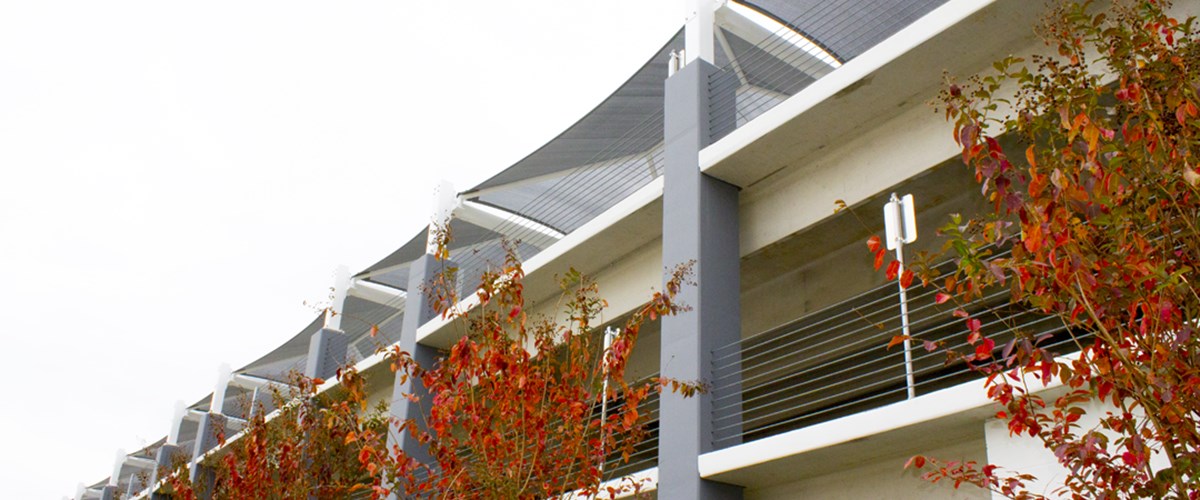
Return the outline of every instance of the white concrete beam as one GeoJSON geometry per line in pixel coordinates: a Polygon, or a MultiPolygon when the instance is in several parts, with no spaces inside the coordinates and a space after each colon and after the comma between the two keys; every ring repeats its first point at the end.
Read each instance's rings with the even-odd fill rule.
{"type": "MultiPolygon", "coordinates": [[[[187,421],[200,421],[203,416],[209,413],[201,410],[190,409],[185,418],[187,421]]],[[[243,423],[248,420],[223,414],[219,414],[228,421],[234,423],[243,423]]]]}
{"type": "Polygon", "coordinates": [[[230,385],[244,389],[251,390],[262,388],[278,387],[282,389],[290,386],[285,383],[265,378],[247,374],[238,373],[233,375],[230,381],[230,385]]]}
{"type": "Polygon", "coordinates": [[[507,237],[517,239],[541,249],[548,247],[566,235],[561,232],[530,219],[523,217],[519,214],[469,200],[460,200],[454,214],[457,219],[501,234],[507,237]]]}
{"type": "Polygon", "coordinates": [[[361,278],[356,278],[351,280],[349,291],[349,295],[393,308],[402,308],[407,295],[406,291],[367,281],[361,278]]]}
{"type": "Polygon", "coordinates": [[[155,461],[150,459],[138,457],[129,456],[125,458],[124,465],[130,467],[146,470],[154,470],[157,466],[155,461]]]}

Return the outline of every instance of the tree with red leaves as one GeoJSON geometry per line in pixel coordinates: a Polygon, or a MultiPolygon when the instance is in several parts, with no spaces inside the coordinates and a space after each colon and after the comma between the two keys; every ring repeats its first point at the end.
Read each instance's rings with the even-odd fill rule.
{"type": "Polygon", "coordinates": [[[573,270],[561,279],[563,322],[547,317],[531,318],[525,309],[523,269],[511,250],[504,266],[484,274],[481,288],[476,292],[480,305],[466,312],[457,311],[448,306],[457,302],[445,278],[435,279],[428,292],[444,314],[464,323],[467,332],[431,370],[417,366],[407,354],[392,348],[392,368],[423,383],[432,400],[423,422],[400,422],[401,432],[409,432],[428,447],[435,464],[417,464],[395,449],[387,453],[375,447],[365,456],[367,463],[386,471],[382,481],[403,496],[418,496],[434,491],[454,499],[483,496],[506,498],[546,498],[573,492],[586,496],[634,491],[642,485],[628,481],[601,488],[606,465],[626,461],[647,435],[644,402],[664,385],[688,395],[700,389],[695,384],[653,379],[635,384],[625,379],[627,365],[643,324],[682,310],[674,298],[691,274],[688,264],[675,269],[662,292],[653,294],[648,303],[630,315],[606,350],[601,345],[594,324],[606,304],[599,296],[595,282],[573,270]]]}
{"type": "MultiPolygon", "coordinates": [[[[1162,0],[1118,1],[1101,13],[1090,3],[1065,3],[1050,12],[1039,32],[1058,55],[1023,60],[1010,57],[995,64],[996,73],[961,85],[949,84],[940,97],[965,162],[983,188],[992,210],[975,218],[953,220],[940,232],[948,238],[941,255],[927,256],[916,272],[924,284],[940,288],[936,301],[966,304],[999,287],[1008,287],[1012,303],[1061,319],[1076,338],[1077,356],[1047,351],[1032,332],[1012,331],[1013,340],[1002,347],[980,332],[978,319],[958,309],[965,318],[972,350],[954,355],[985,376],[988,396],[1004,408],[996,416],[1006,421],[1011,434],[1036,437],[1055,455],[1066,472],[1062,493],[1075,498],[1197,498],[1200,494],[1200,343],[1197,333],[1200,299],[1195,282],[1200,264],[1200,175],[1195,171],[1200,158],[1200,50],[1193,21],[1171,19],[1162,0]],[[949,255],[958,266],[949,276],[935,276],[928,263],[949,255]],[[1035,384],[1061,383],[1062,395],[1042,397],[1035,384]]],[[[1033,477],[973,463],[949,463],[915,456],[908,465],[925,470],[926,479],[971,483],[1013,498],[1035,498],[1025,486],[1033,477]]]]}
{"type": "MultiPolygon", "coordinates": [[[[341,498],[358,491],[373,497],[502,498],[547,498],[571,493],[588,497],[636,492],[643,486],[633,479],[605,483],[607,469],[626,461],[648,434],[645,401],[664,386],[689,396],[701,389],[697,384],[654,379],[634,383],[625,379],[627,366],[643,324],[684,309],[673,299],[690,276],[690,264],[677,267],[669,277],[663,292],[655,293],[646,304],[632,313],[606,348],[602,348],[594,324],[607,303],[599,298],[596,282],[573,270],[562,278],[562,319],[530,316],[525,308],[522,266],[511,250],[504,265],[483,275],[478,308],[456,311],[451,268],[432,281],[425,291],[444,315],[460,322],[466,333],[432,367],[422,367],[395,345],[387,351],[391,369],[403,380],[419,380],[430,396],[427,401],[410,395],[412,401],[425,405],[422,421],[388,421],[385,408],[368,409],[365,379],[353,369],[339,370],[340,388],[318,394],[319,381],[300,379],[297,390],[272,418],[257,417],[202,465],[214,471],[210,483],[188,481],[186,468],[177,470],[167,487],[176,498],[341,498]],[[386,445],[389,431],[409,433],[429,451],[434,463],[420,463],[398,448],[386,445]]],[[[443,258],[449,235],[440,238],[443,258]]]]}

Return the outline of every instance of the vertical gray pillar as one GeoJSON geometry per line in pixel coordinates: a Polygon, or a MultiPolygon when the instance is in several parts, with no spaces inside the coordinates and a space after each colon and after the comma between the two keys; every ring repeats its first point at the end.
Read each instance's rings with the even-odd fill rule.
{"type": "Polygon", "coordinates": [[[322,328],[310,337],[310,342],[304,375],[311,378],[319,378],[328,380],[334,377],[338,368],[345,362],[349,340],[348,335],[339,330],[328,328],[322,328]]]}
{"type": "Polygon", "coordinates": [[[101,490],[101,494],[100,496],[101,500],[115,500],[118,495],[118,489],[116,486],[108,485],[101,490]]]}
{"type": "Polygon", "coordinates": [[[145,471],[140,471],[130,475],[129,483],[124,496],[126,498],[130,498],[145,489],[148,485],[144,482],[147,476],[145,471]]]}
{"type": "MultiPolygon", "coordinates": [[[[402,320],[399,344],[400,349],[410,353],[418,364],[427,370],[432,367],[439,353],[435,348],[419,344],[416,337],[418,328],[435,317],[436,313],[423,290],[444,267],[452,267],[456,265],[448,261],[440,262],[431,255],[426,254],[414,261],[410,266],[404,316],[402,320]]],[[[402,383],[399,376],[395,379],[390,408],[391,418],[403,420],[411,419],[419,424],[424,421],[421,412],[423,404],[427,406],[428,393],[420,381],[411,379],[402,383]],[[412,393],[421,403],[412,402],[404,395],[412,393]]],[[[406,432],[400,434],[394,428],[389,435],[389,448],[396,444],[411,457],[428,465],[433,461],[427,449],[406,432]]]]}
{"type": "Polygon", "coordinates": [[[203,455],[219,444],[218,433],[225,433],[226,425],[226,417],[222,414],[210,411],[202,416],[199,423],[193,450],[190,477],[196,487],[198,494],[201,498],[211,498],[213,488],[215,484],[215,472],[212,468],[202,465],[199,461],[203,455]]]}
{"type": "MultiPolygon", "coordinates": [[[[153,471],[151,471],[149,487],[153,488],[157,486],[158,482],[166,477],[173,472],[176,464],[181,461],[186,460],[186,452],[178,446],[173,444],[164,444],[157,450],[155,458],[156,465],[153,471]]],[[[152,491],[151,500],[165,500],[169,497],[152,491]]]]}
{"type": "Polygon", "coordinates": [[[247,413],[247,421],[261,415],[265,416],[271,413],[275,408],[274,396],[271,390],[267,387],[258,387],[253,390],[250,400],[250,407],[247,413]]]}
{"type": "MultiPolygon", "coordinates": [[[[712,381],[712,350],[740,339],[740,254],[738,244],[738,188],[703,174],[699,171],[698,152],[710,142],[712,129],[725,129],[725,124],[710,124],[709,79],[717,68],[702,60],[695,60],[666,80],[664,117],[665,171],[663,209],[663,264],[669,268],[693,260],[696,286],[684,286],[678,299],[693,309],[687,312],[662,319],[660,368],[663,376],[684,381],[712,381]]],[[[741,487],[700,479],[698,469],[698,456],[713,449],[713,394],[706,393],[689,398],[667,391],[660,398],[658,493],[659,499],[741,499],[741,487]]]]}

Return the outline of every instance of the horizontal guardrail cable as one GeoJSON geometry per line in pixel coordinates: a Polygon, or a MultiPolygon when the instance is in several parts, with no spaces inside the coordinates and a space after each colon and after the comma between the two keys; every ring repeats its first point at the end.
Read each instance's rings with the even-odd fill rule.
{"type": "MultiPolygon", "coordinates": [[[[882,300],[872,301],[874,310],[864,312],[861,307],[855,307],[854,312],[859,313],[838,324],[834,324],[818,331],[802,328],[778,331],[781,347],[788,347],[805,344],[801,347],[783,352],[765,361],[797,357],[812,351],[827,347],[831,345],[844,349],[878,341],[885,338],[886,329],[880,326],[886,321],[899,320],[899,312],[893,310],[898,303],[894,294],[882,300]],[[839,342],[850,337],[855,338],[848,344],[839,342]],[[862,336],[862,333],[879,332],[873,336],[862,336]],[[813,339],[819,339],[814,344],[813,339]],[[836,332],[843,332],[832,336],[836,332]]],[[[754,366],[760,363],[762,356],[748,356],[740,359],[740,364],[754,366]]],[[[744,370],[739,372],[723,374],[714,380],[714,386],[718,389],[724,387],[720,380],[743,374],[744,370]]],[[[717,364],[738,362],[737,356],[727,356],[717,364]]],[[[915,313],[925,312],[934,306],[928,305],[912,308],[915,313]]],[[[926,323],[937,318],[930,317],[917,319],[914,324],[926,323]]],[[[748,352],[760,346],[753,345],[744,350],[748,352]]],[[[745,383],[746,377],[740,377],[740,383],[745,383]]],[[[773,353],[782,349],[772,348],[773,353]]],[[[773,371],[760,375],[770,375],[773,371]]],[[[777,367],[773,370],[787,367],[777,367]]]]}
{"type": "MultiPolygon", "coordinates": [[[[899,320],[898,314],[872,321],[870,317],[887,312],[887,306],[897,304],[895,296],[889,296],[885,302],[875,311],[851,319],[855,322],[868,322],[836,336],[825,338],[817,343],[783,353],[787,357],[798,357],[806,353],[832,344],[842,349],[878,342],[882,334],[871,337],[860,337],[848,344],[837,343],[842,339],[857,336],[865,332],[880,331],[878,324],[885,320],[899,320]]],[[[714,378],[712,383],[714,390],[719,391],[728,386],[720,381],[727,379],[733,379],[730,384],[743,385],[747,380],[770,375],[795,365],[774,367],[768,372],[756,374],[749,377],[741,377],[747,369],[732,373],[724,373],[714,378]]],[[[841,323],[803,337],[799,336],[807,329],[795,330],[785,336],[793,339],[771,350],[772,353],[786,347],[806,342],[806,337],[818,337],[846,325],[841,323]]],[[[742,365],[755,365],[762,353],[740,359],[742,365]]],[[[925,323],[936,320],[931,317],[918,320],[911,325],[918,328],[920,323],[925,323]]],[[[910,311],[910,315],[915,312],[922,312],[933,307],[927,305],[910,311]]],[[[734,359],[734,356],[726,356],[725,359],[734,359]]],[[[990,297],[998,297],[1001,295],[993,295],[990,297]]],[[[887,331],[900,329],[898,327],[887,331]]]]}
{"type": "MultiPolygon", "coordinates": [[[[791,394],[780,399],[764,402],[747,400],[742,402],[743,405],[758,405],[759,409],[776,407],[803,399],[801,406],[813,406],[840,397],[844,393],[837,393],[815,399],[804,398],[815,393],[827,391],[838,386],[850,385],[859,392],[879,387],[897,385],[903,377],[903,351],[894,351],[884,357],[876,358],[861,366],[874,365],[885,365],[871,371],[847,378],[840,372],[829,373],[816,379],[807,379],[799,385],[817,385],[809,391],[791,394]],[[861,385],[856,384],[862,379],[872,380],[872,376],[891,371],[897,373],[896,379],[883,379],[861,385]],[[835,381],[827,385],[818,385],[818,382],[835,377],[835,381]]],[[[715,432],[720,433],[738,426],[754,426],[756,420],[765,420],[794,410],[797,406],[786,406],[783,410],[716,427],[715,432]]],[[[934,351],[931,355],[940,359],[936,366],[927,366],[915,371],[918,375],[936,371],[944,366],[940,362],[945,356],[938,351],[934,351]]],[[[1058,318],[1047,316],[1040,316],[1032,321],[1016,326],[1017,329],[1028,329],[1040,323],[1052,322],[1058,318]]],[[[947,348],[961,350],[969,345],[964,341],[946,346],[947,348]]],[[[740,414],[717,416],[714,421],[731,421],[740,414]]],[[[756,399],[761,400],[778,395],[778,392],[759,395],[756,399]]],[[[733,409],[734,404],[714,409],[718,411],[733,409]]],[[[967,370],[957,370],[956,375],[970,375],[967,370]]],[[[896,396],[903,395],[903,387],[898,387],[895,392],[896,396]]],[[[989,327],[1001,322],[997,320],[983,326],[985,330],[989,327]]],[[[771,426],[755,428],[755,431],[761,431],[771,426]]],[[[925,360],[932,356],[923,356],[925,360]]],[[[804,416],[810,416],[817,413],[811,413],[804,416]]],[[[917,386],[923,385],[918,381],[917,386]]]]}
{"type": "MultiPolygon", "coordinates": [[[[907,399],[904,349],[885,349],[888,339],[901,333],[898,292],[891,281],[788,323],[714,350],[712,383],[713,441],[718,448],[756,439],[907,399]]],[[[962,360],[950,360],[944,350],[969,351],[965,321],[950,314],[958,305],[936,303],[934,290],[926,290],[909,296],[910,330],[915,341],[912,351],[915,383],[918,396],[978,377],[962,360]],[[922,341],[932,341],[939,346],[931,351],[921,348],[922,341]]],[[[1061,319],[1007,303],[1008,290],[1000,287],[961,307],[982,321],[981,332],[996,342],[999,351],[1018,331],[1051,336],[1043,344],[1044,348],[1076,350],[1075,338],[1061,319]]],[[[952,270],[950,262],[936,267],[944,272],[952,270]]]]}

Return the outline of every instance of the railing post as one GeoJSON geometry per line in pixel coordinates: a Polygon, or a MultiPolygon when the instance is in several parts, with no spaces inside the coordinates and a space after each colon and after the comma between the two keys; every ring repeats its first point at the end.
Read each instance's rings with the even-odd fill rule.
{"type": "MultiPolygon", "coordinates": [[[[669,268],[693,260],[696,286],[684,286],[679,299],[692,310],[662,319],[660,370],[664,377],[685,381],[712,381],[712,349],[740,340],[740,255],[738,243],[738,188],[699,172],[698,152],[711,141],[711,130],[723,125],[710,123],[709,76],[719,71],[704,57],[704,47],[711,47],[711,38],[694,51],[689,37],[688,57],[692,61],[666,80],[664,112],[665,170],[663,205],[663,264],[669,268]]],[[[713,394],[705,393],[689,398],[668,391],[662,394],[660,402],[659,495],[661,499],[741,499],[741,487],[700,479],[698,467],[698,456],[713,449],[713,394]]],[[[700,20],[687,26],[700,25],[701,37],[711,37],[711,11],[705,21],[704,9],[711,8],[710,1],[700,0],[690,3],[701,10],[700,20]]],[[[740,393],[739,383],[731,387],[740,393]]]]}
{"type": "Polygon", "coordinates": [[[905,270],[904,245],[915,241],[917,237],[914,200],[912,194],[906,195],[902,200],[893,192],[884,208],[884,216],[888,250],[894,249],[898,266],[897,277],[904,352],[906,389],[907,399],[912,399],[916,397],[907,293],[902,276],[905,270]]]}

